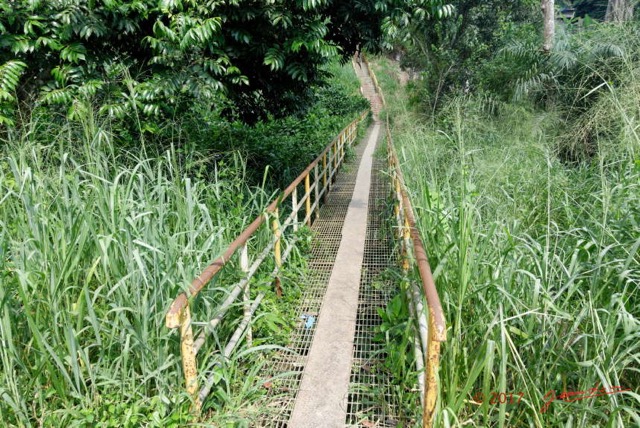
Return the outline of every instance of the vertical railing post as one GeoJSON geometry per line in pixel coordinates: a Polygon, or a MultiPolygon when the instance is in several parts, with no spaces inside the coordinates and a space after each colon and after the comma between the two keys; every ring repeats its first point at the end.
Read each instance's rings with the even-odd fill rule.
{"type": "Polygon", "coordinates": [[[404,216],[404,221],[402,233],[403,233],[403,240],[404,244],[402,247],[402,268],[406,276],[408,272],[410,263],[409,250],[411,244],[410,237],[410,227],[408,219],[405,212],[404,216]]]}
{"type": "Polygon", "coordinates": [[[197,413],[201,410],[201,404],[198,395],[198,384],[197,373],[196,354],[194,348],[194,338],[191,320],[190,309],[188,302],[180,314],[181,355],[182,357],[182,363],[187,393],[192,397],[194,401],[193,406],[197,413]]]}
{"type": "Polygon", "coordinates": [[[332,187],[333,177],[333,168],[334,162],[332,157],[333,149],[333,145],[331,145],[329,150],[328,151],[328,177],[326,195],[327,196],[332,187]]]}
{"type": "Polygon", "coordinates": [[[310,173],[307,173],[305,177],[304,183],[305,191],[305,211],[306,215],[305,219],[308,226],[311,226],[311,205],[310,182],[310,173]]]}
{"type": "Polygon", "coordinates": [[[334,175],[335,173],[336,175],[339,164],[338,163],[339,158],[337,146],[338,142],[336,141],[335,140],[333,145],[334,157],[334,175]]]}
{"type": "Polygon", "coordinates": [[[292,212],[293,228],[294,232],[298,231],[298,206],[297,187],[294,187],[294,188],[291,194],[292,208],[292,212]]]}
{"type": "Polygon", "coordinates": [[[281,233],[279,221],[279,210],[277,207],[274,211],[274,218],[272,222],[272,227],[275,238],[274,251],[274,256],[276,265],[279,269],[282,265],[281,248],[281,233]]]}
{"type": "MultiPolygon", "coordinates": [[[[248,280],[243,292],[244,314],[244,319],[251,319],[250,287],[250,282],[248,280]]],[[[240,267],[242,272],[246,274],[248,273],[250,268],[249,265],[248,246],[246,242],[240,249],[240,267]]],[[[247,344],[250,348],[252,345],[252,332],[251,323],[249,322],[246,332],[246,338],[247,344]]]]}
{"type": "Polygon", "coordinates": [[[423,415],[423,427],[432,427],[433,418],[438,394],[437,373],[439,365],[440,347],[440,342],[434,340],[436,328],[435,323],[435,319],[433,313],[429,309],[429,328],[427,352],[425,356],[425,403],[423,415]]]}
{"type": "Polygon", "coordinates": [[[323,198],[326,202],[327,196],[327,154],[326,151],[323,157],[323,198]]]}
{"type": "MultiPolygon", "coordinates": [[[[400,180],[399,176],[396,173],[394,176],[394,183],[396,198],[398,202],[395,208],[395,212],[398,225],[397,238],[402,240],[402,228],[404,224],[403,218],[404,214],[403,200],[402,196],[400,180]]],[[[399,166],[395,164],[396,168],[399,166]]]]}
{"type": "Polygon", "coordinates": [[[344,152],[345,134],[341,132],[340,137],[341,142],[340,147],[340,152],[341,160],[344,160],[344,152]]]}
{"type": "MultiPolygon", "coordinates": [[[[399,181],[394,170],[393,175],[394,197],[394,215],[396,222],[397,227],[399,228],[401,224],[400,214],[401,210],[400,208],[401,204],[401,200],[398,197],[397,188],[397,184],[399,181]]],[[[401,235],[399,229],[396,232],[396,236],[398,239],[401,235]]]]}
{"type": "Polygon", "coordinates": [[[274,247],[274,259],[276,267],[276,275],[274,279],[274,286],[275,292],[277,297],[281,297],[283,293],[282,292],[281,283],[279,275],[279,271],[282,265],[281,242],[281,230],[279,220],[279,209],[275,208],[273,212],[272,229],[275,238],[274,247]]]}
{"type": "Polygon", "coordinates": [[[319,217],[320,202],[319,201],[319,187],[320,183],[319,174],[319,168],[317,162],[314,168],[314,186],[315,200],[314,198],[315,206],[315,219],[317,220],[319,217]]]}

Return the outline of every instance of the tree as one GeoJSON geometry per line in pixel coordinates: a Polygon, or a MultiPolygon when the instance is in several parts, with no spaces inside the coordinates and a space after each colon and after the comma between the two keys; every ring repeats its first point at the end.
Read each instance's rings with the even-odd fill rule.
{"type": "Polygon", "coordinates": [[[629,21],[633,19],[634,8],[636,1],[630,0],[609,0],[607,8],[605,17],[605,21],[609,22],[613,22],[620,23],[629,21]]]}
{"type": "Polygon", "coordinates": [[[448,9],[451,14],[445,19],[422,22],[414,20],[415,26],[405,34],[403,45],[405,54],[402,61],[403,66],[424,71],[424,78],[419,86],[425,91],[416,93],[422,103],[429,106],[432,112],[437,109],[444,93],[460,88],[471,90],[480,86],[485,78],[480,72],[482,63],[488,60],[503,43],[503,37],[514,29],[516,23],[532,22],[537,15],[539,2],[535,0],[506,1],[502,0],[454,0],[448,6],[442,5],[443,12],[448,9]]]}
{"type": "MultiPolygon", "coordinates": [[[[194,100],[220,106],[231,106],[225,111],[234,112],[245,121],[255,121],[269,114],[280,116],[299,110],[309,103],[311,87],[323,81],[322,65],[340,53],[345,59],[361,45],[377,51],[383,42],[382,23],[388,16],[409,15],[421,19],[437,17],[440,0],[275,0],[260,2],[244,0],[0,0],[0,65],[17,60],[26,65],[15,88],[19,99],[24,100],[37,96],[42,102],[68,104],[77,97],[97,97],[104,111],[125,118],[134,112],[157,117],[171,117],[179,115],[194,104],[194,100]]],[[[13,101],[4,96],[4,103],[13,101]]]]}
{"type": "Polygon", "coordinates": [[[555,27],[555,4],[554,0],[542,0],[541,4],[544,20],[543,46],[542,48],[543,52],[548,53],[552,50],[554,41],[555,27]]]}

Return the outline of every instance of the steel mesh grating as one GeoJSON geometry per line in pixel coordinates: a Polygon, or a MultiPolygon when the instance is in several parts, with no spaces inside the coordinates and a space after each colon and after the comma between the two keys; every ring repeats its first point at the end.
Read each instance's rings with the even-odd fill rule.
{"type": "MultiPolygon", "coordinates": [[[[385,167],[385,161],[376,157],[373,165],[363,264],[361,277],[346,421],[344,426],[355,427],[397,427],[397,420],[390,380],[378,367],[385,359],[383,345],[374,341],[377,327],[382,323],[377,308],[384,308],[395,293],[396,285],[384,274],[397,265],[397,258],[393,249],[393,236],[385,220],[390,214],[387,210],[390,191],[387,178],[382,172],[385,167]]],[[[314,234],[308,266],[309,270],[305,279],[306,285],[300,305],[299,317],[318,316],[342,236],[342,227],[353,192],[358,168],[349,166],[338,175],[325,204],[321,207],[318,219],[313,224],[311,228],[314,234]]],[[[272,383],[268,405],[257,426],[287,428],[315,330],[315,323],[307,328],[303,318],[290,338],[289,353],[279,353],[269,370],[273,376],[285,376],[272,383]]],[[[361,143],[356,149],[355,165],[359,165],[365,146],[361,143]]]]}
{"type": "Polygon", "coordinates": [[[355,148],[356,158],[338,174],[325,203],[321,206],[318,217],[311,226],[313,237],[308,265],[308,271],[304,279],[305,285],[300,305],[298,326],[291,335],[287,352],[278,353],[271,364],[269,374],[278,378],[272,381],[268,400],[255,426],[266,427],[287,427],[289,418],[293,408],[317,323],[307,322],[308,317],[318,317],[342,237],[342,228],[349,204],[351,200],[357,174],[357,168],[367,144],[360,144],[355,148]]]}
{"type": "Polygon", "coordinates": [[[396,285],[384,275],[398,263],[393,249],[393,237],[384,219],[388,216],[386,210],[390,190],[387,179],[382,172],[385,166],[385,161],[376,157],[372,174],[372,185],[369,198],[369,210],[357,316],[347,413],[345,425],[351,427],[397,427],[397,410],[394,405],[390,379],[380,368],[385,358],[383,345],[373,339],[381,322],[377,308],[385,308],[388,302],[395,293],[396,285]]]}

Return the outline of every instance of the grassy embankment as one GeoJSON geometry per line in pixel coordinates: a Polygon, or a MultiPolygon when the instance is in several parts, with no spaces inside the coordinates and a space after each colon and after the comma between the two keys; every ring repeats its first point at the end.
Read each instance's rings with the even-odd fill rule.
{"type": "Polygon", "coordinates": [[[570,128],[556,112],[535,110],[526,104],[502,103],[497,110],[487,108],[486,99],[471,96],[450,99],[435,119],[420,115],[408,96],[412,91],[399,86],[394,65],[382,59],[375,68],[389,104],[393,133],[448,323],[448,338],[442,349],[440,380],[442,386],[435,426],[490,426],[509,427],[602,426],[628,427],[640,425],[640,160],[639,116],[640,82],[635,67],[594,106],[589,118],[603,121],[595,127],[609,127],[608,132],[597,132],[596,151],[590,159],[577,164],[564,164],[558,156],[562,142],[570,128]],[[621,386],[629,391],[566,402],[559,399],[549,403],[551,394],[621,386]]]}
{"type": "MultiPolygon", "coordinates": [[[[284,177],[292,177],[361,110],[357,81],[349,66],[332,68],[337,74],[328,88],[319,91],[319,101],[306,117],[262,124],[252,129],[213,118],[212,123],[237,130],[229,140],[165,141],[166,153],[141,141],[135,150],[124,151],[113,123],[88,109],[73,119],[46,120],[53,113],[45,111],[39,120],[35,115],[24,128],[3,134],[0,153],[0,426],[183,426],[188,420],[189,399],[185,396],[179,356],[179,334],[164,327],[165,312],[174,297],[266,206],[272,194],[247,182],[247,176],[262,178],[264,166],[280,169],[280,159],[298,159],[284,177]],[[247,170],[243,156],[259,158],[264,148],[272,157],[254,165],[254,170],[247,170]],[[285,134],[287,145],[263,147],[260,142],[283,141],[285,134]],[[220,146],[230,152],[220,157],[220,146]]],[[[258,374],[264,359],[259,344],[283,343],[294,320],[286,310],[296,295],[297,284],[285,278],[282,282],[288,297],[278,301],[268,294],[254,326],[255,348],[242,352],[219,368],[219,378],[205,407],[216,425],[244,419],[236,410],[242,402],[264,393],[258,374]]],[[[217,304],[237,272],[233,269],[200,295],[194,315],[196,321],[210,320],[217,304]]],[[[203,353],[213,355],[224,344],[232,325],[224,323],[203,353]]],[[[173,135],[222,136],[221,129],[186,130],[177,125],[173,135]]],[[[261,276],[252,287],[269,290],[271,279],[261,276]]],[[[210,367],[215,361],[211,358],[200,362],[210,367]]],[[[278,176],[274,183],[279,185],[284,176],[278,176]]]]}

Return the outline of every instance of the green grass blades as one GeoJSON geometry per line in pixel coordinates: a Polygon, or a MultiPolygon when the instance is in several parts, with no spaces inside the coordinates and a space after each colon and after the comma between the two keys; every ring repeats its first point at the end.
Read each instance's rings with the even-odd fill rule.
{"type": "Polygon", "coordinates": [[[483,96],[452,97],[435,119],[418,115],[396,78],[397,66],[381,58],[376,70],[387,99],[395,141],[447,319],[448,337],[442,348],[440,376],[441,388],[435,426],[530,427],[582,426],[589,427],[637,427],[640,421],[640,224],[640,167],[638,162],[637,105],[621,89],[637,86],[637,75],[630,74],[618,91],[612,87],[609,100],[601,103],[623,131],[615,134],[615,142],[602,137],[592,159],[579,165],[563,163],[557,153],[565,127],[554,110],[537,111],[523,104],[501,104],[498,109],[487,109],[483,96]],[[630,390],[621,393],[611,389],[617,385],[630,390]],[[595,388],[598,394],[591,397],[585,393],[595,388]],[[574,396],[560,398],[564,391],[574,396]]]}
{"type": "MultiPolygon", "coordinates": [[[[33,426],[178,427],[194,422],[181,371],[179,334],[165,327],[165,314],[171,302],[275,197],[264,189],[277,171],[279,180],[293,175],[304,165],[296,164],[286,171],[250,170],[251,163],[239,154],[243,146],[204,138],[229,124],[219,117],[196,121],[191,116],[167,123],[158,135],[143,129],[131,135],[119,121],[105,120],[88,100],[77,100],[73,115],[56,114],[55,108],[38,107],[21,118],[19,128],[0,131],[0,402],[0,426],[33,426]],[[214,150],[216,144],[224,145],[224,152],[214,150]]],[[[254,417],[253,402],[263,393],[264,361],[274,350],[270,345],[284,345],[297,318],[295,313],[309,232],[302,229],[289,262],[281,274],[282,299],[273,294],[272,259],[263,265],[251,282],[251,299],[261,292],[267,293],[254,319],[252,348],[243,343],[224,365],[215,364],[242,314],[241,302],[234,307],[202,349],[203,357],[198,360],[201,384],[214,366],[221,375],[204,407],[206,417],[214,424],[245,426],[248,417],[254,417]]],[[[286,124],[307,122],[293,117],[254,128],[244,127],[246,146],[254,142],[275,158],[305,153],[311,160],[351,119],[350,114],[362,109],[354,70],[336,63],[329,68],[336,76],[325,90],[320,116],[331,113],[331,121],[309,118],[311,125],[286,128],[286,124]],[[278,133],[286,135],[291,146],[265,144],[263,129],[273,131],[269,141],[276,142],[278,133]]],[[[204,322],[213,318],[219,303],[242,274],[235,258],[191,304],[197,333],[204,322]]],[[[254,257],[273,236],[265,227],[249,240],[250,257],[254,257]]],[[[279,165],[266,159],[271,170],[279,165]]],[[[286,246],[296,243],[285,235],[286,246]]]]}
{"type": "MultiPolygon", "coordinates": [[[[70,123],[48,146],[32,140],[33,133],[3,141],[0,169],[0,332],[2,339],[0,381],[0,424],[4,426],[23,425],[68,426],[102,422],[108,426],[170,425],[171,421],[184,423],[181,389],[177,336],[164,327],[164,315],[169,303],[262,207],[250,205],[266,198],[250,195],[242,180],[242,169],[230,165],[201,179],[189,176],[174,150],[155,158],[131,154],[113,155],[105,129],[93,122],[94,133],[87,133],[70,123]]],[[[38,123],[39,132],[54,131],[44,123],[38,123]]]]}

